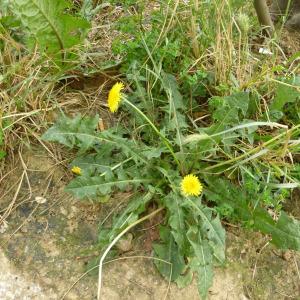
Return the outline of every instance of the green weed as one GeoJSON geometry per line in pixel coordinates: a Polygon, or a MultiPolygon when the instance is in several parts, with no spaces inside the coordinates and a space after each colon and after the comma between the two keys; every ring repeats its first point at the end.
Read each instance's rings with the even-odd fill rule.
{"type": "Polygon", "coordinates": [[[98,117],[83,117],[79,115],[74,119],[64,116],[43,135],[44,140],[59,142],[68,147],[78,149],[79,156],[70,165],[76,168],[78,176],[69,183],[66,190],[79,198],[93,197],[100,200],[114,191],[138,191],[137,195],[129,202],[127,208],[120,214],[114,217],[112,228],[100,227],[99,244],[101,248],[110,245],[109,250],[118,238],[136,224],[149,205],[156,205],[158,213],[164,208],[165,221],[159,228],[161,242],[153,245],[154,254],[161,260],[155,262],[158,269],[165,278],[176,282],[181,287],[190,283],[193,277],[193,273],[197,274],[199,293],[204,300],[213,279],[213,265],[222,265],[225,261],[225,232],[222,227],[218,212],[229,220],[240,222],[246,226],[270,235],[272,243],[283,249],[300,250],[300,223],[286,214],[281,209],[289,189],[298,186],[299,182],[292,172],[292,167],[285,163],[285,169],[281,170],[271,158],[285,155],[281,144],[286,143],[286,151],[292,152],[294,148],[289,145],[289,140],[300,136],[300,125],[295,126],[290,129],[280,124],[267,121],[260,122],[249,119],[249,106],[251,95],[247,92],[241,92],[228,96],[211,98],[209,102],[212,118],[212,125],[205,127],[195,127],[190,120],[187,103],[181,93],[175,77],[154,66],[154,70],[147,69],[151,80],[145,81],[138,76],[134,76],[136,89],[131,95],[120,94],[122,84],[115,94],[116,84],[112,90],[113,99],[128,115],[127,122],[101,132],[97,131],[98,117]],[[184,193],[182,185],[183,180],[187,174],[196,174],[204,184],[203,194],[199,197],[184,193]],[[279,128],[276,136],[258,135],[258,129],[262,126],[279,128]],[[274,215],[269,214],[270,208],[274,215]],[[151,95],[145,91],[152,91],[151,95]]]}
{"type": "MultiPolygon", "coordinates": [[[[103,223],[99,231],[99,249],[106,249],[99,263],[99,297],[101,290],[101,272],[104,259],[119,238],[136,225],[160,212],[164,217],[159,229],[160,241],[154,244],[155,264],[162,276],[175,282],[181,287],[188,285],[196,274],[200,296],[205,299],[213,279],[213,266],[225,264],[225,232],[220,218],[239,223],[270,236],[270,241],[279,248],[300,250],[300,222],[287,215],[282,208],[292,189],[299,187],[299,163],[293,160],[299,153],[299,76],[292,74],[285,66],[278,66],[275,55],[271,59],[255,56],[250,48],[249,36],[256,27],[251,13],[246,15],[243,1],[217,1],[200,3],[196,0],[187,2],[175,1],[162,1],[149,14],[143,2],[123,1],[124,15],[115,26],[120,33],[113,43],[114,56],[120,59],[123,83],[115,84],[109,94],[108,108],[120,118],[116,126],[99,131],[99,116],[83,116],[79,114],[73,118],[64,115],[42,136],[45,141],[56,142],[78,152],[70,167],[75,176],[65,189],[79,199],[91,198],[102,203],[108,201],[110,194],[116,191],[126,192],[131,191],[133,195],[124,210],[114,215],[110,226],[103,223]]],[[[25,93],[38,80],[46,81],[63,75],[69,63],[71,68],[86,35],[88,24],[82,17],[90,19],[102,6],[94,7],[91,1],[85,1],[81,12],[74,11],[67,1],[35,1],[11,1],[6,5],[7,17],[1,19],[2,33],[11,38],[11,43],[3,42],[0,46],[2,50],[11,47],[14,58],[35,52],[37,60],[19,60],[14,64],[9,64],[4,57],[2,66],[6,99],[15,94],[14,107],[23,111],[35,101],[40,102],[41,98],[20,97],[20,89],[25,93]],[[46,61],[52,66],[50,72],[25,73],[25,83],[14,78],[15,74],[35,70],[38,63],[46,61]],[[16,85],[7,86],[14,80],[16,85]]],[[[12,126],[12,121],[0,130],[0,148],[3,143],[3,131],[12,126]]],[[[41,91],[34,88],[35,96],[41,91]]],[[[116,63],[109,60],[108,65],[116,63]]]]}
{"type": "MultiPolygon", "coordinates": [[[[181,288],[192,282],[193,274],[197,274],[199,294],[205,299],[213,278],[213,266],[225,264],[225,232],[221,223],[221,217],[269,235],[272,243],[283,249],[300,250],[300,222],[287,215],[282,209],[284,202],[290,195],[290,190],[299,186],[299,165],[295,166],[288,158],[299,152],[300,126],[296,115],[292,118],[290,105],[299,105],[298,76],[287,76],[284,68],[270,66],[265,69],[265,62],[254,62],[249,53],[248,36],[252,23],[251,16],[234,15],[233,8],[241,9],[240,1],[220,5],[199,5],[197,1],[191,1],[190,6],[175,2],[161,2],[158,10],[145,18],[142,6],[137,8],[138,13],[121,18],[117,25],[121,36],[113,42],[113,52],[122,58],[122,70],[133,92],[121,93],[123,85],[114,86],[110,96],[115,95],[115,105],[126,114],[126,121],[120,122],[117,126],[101,132],[97,131],[98,117],[83,117],[79,115],[74,119],[62,116],[58,122],[43,135],[44,140],[57,142],[78,150],[78,156],[71,164],[77,175],[65,189],[79,198],[93,197],[101,201],[113,191],[137,191],[125,210],[115,216],[111,227],[101,226],[99,233],[99,248],[109,245],[100,262],[100,295],[102,263],[107,253],[124,233],[147,217],[141,217],[150,205],[157,207],[156,213],[163,211],[165,218],[159,229],[161,241],[152,246],[156,257],[155,265],[164,277],[176,282],[181,288]],[[183,183],[188,173],[201,182],[198,189],[197,181],[190,186],[194,193],[185,193],[183,183]],[[261,97],[267,93],[273,94],[267,110],[262,104],[261,97]],[[285,124],[277,123],[285,118],[291,120],[285,124]],[[208,118],[204,122],[198,123],[206,113],[208,118]],[[205,55],[215,67],[209,67],[205,55]],[[260,71],[252,73],[255,65],[260,71]],[[265,80],[267,73],[270,77],[270,82],[265,80]],[[215,18],[207,18],[211,13],[215,18]],[[199,120],[194,117],[200,113],[199,120]],[[203,186],[203,193],[198,196],[203,186]]],[[[108,105],[114,113],[116,109],[111,107],[110,98],[108,105]]]]}

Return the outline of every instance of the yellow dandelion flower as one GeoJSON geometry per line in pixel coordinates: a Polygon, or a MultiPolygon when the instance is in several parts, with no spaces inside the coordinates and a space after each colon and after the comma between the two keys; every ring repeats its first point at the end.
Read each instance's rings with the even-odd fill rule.
{"type": "Polygon", "coordinates": [[[124,88],[124,84],[120,82],[118,82],[114,84],[109,93],[108,98],[108,105],[111,112],[113,113],[117,111],[121,100],[121,92],[124,88]]]}
{"type": "Polygon", "coordinates": [[[83,174],[82,173],[81,170],[81,168],[77,166],[73,166],[71,170],[74,174],[79,175],[83,174]]]}
{"type": "Polygon", "coordinates": [[[186,196],[199,196],[201,193],[203,189],[203,187],[197,176],[193,175],[194,174],[189,174],[184,177],[181,182],[181,190],[185,197],[186,196]]]}

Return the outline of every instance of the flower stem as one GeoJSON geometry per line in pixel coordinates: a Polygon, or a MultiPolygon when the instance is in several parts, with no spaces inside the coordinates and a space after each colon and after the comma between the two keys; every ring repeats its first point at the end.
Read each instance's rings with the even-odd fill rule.
{"type": "Polygon", "coordinates": [[[150,119],[137,107],[125,98],[121,99],[130,106],[140,114],[147,122],[152,128],[155,132],[162,140],[172,155],[175,161],[181,169],[181,165],[173,150],[173,149],[169,141],[166,137],[162,135],[158,129],[150,119]]]}

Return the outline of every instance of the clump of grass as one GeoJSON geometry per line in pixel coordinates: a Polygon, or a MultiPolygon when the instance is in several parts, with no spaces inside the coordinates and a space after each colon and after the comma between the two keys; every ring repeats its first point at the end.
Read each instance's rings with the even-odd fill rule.
{"type": "Polygon", "coordinates": [[[4,137],[5,152],[13,151],[20,141],[30,143],[30,129],[36,131],[37,127],[43,126],[43,113],[49,109],[51,96],[54,86],[54,81],[51,81],[48,75],[41,66],[41,60],[38,53],[24,54],[24,49],[22,45],[13,40],[7,35],[2,35],[5,42],[2,50],[0,54],[1,72],[2,76],[1,85],[1,99],[0,103],[1,117],[1,126],[4,137]]]}
{"type": "Polygon", "coordinates": [[[73,12],[66,10],[71,8],[67,1],[52,1],[53,6],[44,7],[42,1],[35,2],[35,7],[31,7],[32,3],[29,1],[21,5],[16,2],[5,3],[2,11],[0,27],[1,42],[0,46],[1,80],[0,109],[1,113],[0,128],[0,142],[2,157],[7,152],[13,152],[19,143],[30,145],[32,137],[36,138],[41,130],[47,126],[46,115],[67,103],[59,103],[59,96],[65,89],[63,81],[73,75],[69,71],[78,68],[81,62],[78,56],[82,41],[89,23],[73,12]],[[26,12],[27,10],[33,13],[31,17],[26,12]],[[74,26],[78,26],[73,31],[69,34],[74,26]],[[60,25],[65,22],[66,28],[60,25]],[[56,10],[47,12],[47,9],[56,10]]]}

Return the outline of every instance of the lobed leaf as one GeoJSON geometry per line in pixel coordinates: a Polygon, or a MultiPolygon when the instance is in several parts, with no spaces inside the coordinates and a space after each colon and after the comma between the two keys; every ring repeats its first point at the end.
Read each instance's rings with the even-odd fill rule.
{"type": "Polygon", "coordinates": [[[108,149],[104,149],[106,150],[99,153],[95,153],[82,155],[77,157],[72,161],[71,166],[75,166],[79,167],[82,171],[83,175],[87,175],[92,176],[102,174],[102,173],[111,171],[112,169],[111,165],[113,164],[113,160],[111,156],[111,151],[108,151],[108,149]]]}
{"type": "Polygon", "coordinates": [[[278,221],[275,221],[266,210],[257,203],[259,196],[244,189],[242,189],[227,180],[223,179],[206,178],[206,181],[211,189],[207,188],[205,191],[208,200],[218,203],[226,203],[234,209],[234,213],[239,220],[251,224],[253,228],[271,236],[271,242],[281,249],[290,249],[298,251],[300,250],[300,221],[288,216],[288,215],[282,211],[278,221]]]}
{"type": "Polygon", "coordinates": [[[212,284],[213,274],[213,251],[207,239],[202,239],[201,233],[196,226],[191,226],[188,231],[187,234],[188,239],[191,245],[195,255],[192,259],[189,265],[192,271],[196,272],[198,276],[198,291],[202,298],[200,299],[206,299],[208,291],[212,284]]]}
{"type": "Polygon", "coordinates": [[[123,191],[124,187],[133,186],[138,186],[143,183],[147,183],[151,182],[151,179],[138,178],[130,179],[125,179],[121,180],[113,178],[110,180],[106,180],[105,176],[93,176],[95,177],[78,176],[69,183],[66,188],[66,191],[72,193],[76,198],[95,197],[101,195],[107,195],[112,192],[112,188],[118,188],[123,191]]]}
{"type": "Polygon", "coordinates": [[[286,79],[286,78],[282,79],[282,83],[279,82],[278,86],[275,92],[275,96],[273,101],[270,107],[270,110],[282,111],[283,108],[286,103],[294,102],[298,99],[300,98],[300,76],[294,76],[296,77],[286,79]]]}
{"type": "Polygon", "coordinates": [[[178,195],[174,193],[170,193],[165,199],[164,202],[166,206],[169,211],[170,216],[169,214],[168,224],[169,224],[171,228],[171,232],[178,246],[181,251],[181,253],[185,253],[186,244],[186,240],[185,233],[187,229],[186,228],[185,220],[186,218],[185,214],[186,214],[183,208],[183,204],[184,202],[182,198],[178,195]]]}
{"type": "Polygon", "coordinates": [[[213,250],[214,257],[216,258],[219,263],[224,263],[225,259],[225,231],[221,223],[218,215],[214,216],[212,214],[216,212],[212,209],[207,207],[203,207],[202,204],[198,205],[190,200],[190,205],[193,210],[195,216],[199,216],[201,219],[201,230],[204,237],[208,239],[211,246],[213,250]]]}
{"type": "Polygon", "coordinates": [[[176,131],[176,137],[175,141],[180,147],[182,152],[183,139],[182,134],[183,129],[188,127],[186,120],[186,115],[183,113],[186,108],[186,104],[184,103],[182,95],[180,93],[178,85],[174,76],[168,73],[162,72],[162,80],[164,88],[167,94],[168,100],[168,106],[164,109],[168,112],[166,116],[167,127],[169,131],[176,131]]]}
{"type": "MultiPolygon", "coordinates": [[[[288,216],[285,212],[281,212],[279,219],[276,223],[276,224],[272,226],[271,232],[272,238],[272,243],[278,247],[278,248],[286,250],[287,249],[291,249],[299,251],[300,249],[300,222],[297,220],[293,218],[288,216]]],[[[265,233],[269,233],[268,231],[265,233]]]]}
{"type": "Polygon", "coordinates": [[[179,249],[168,227],[160,226],[160,235],[162,243],[158,244],[154,244],[153,247],[155,253],[157,257],[161,259],[161,261],[155,260],[154,262],[156,266],[159,271],[167,280],[172,279],[170,280],[175,281],[181,274],[184,271],[185,267],[184,257],[180,253],[179,249]]]}
{"type": "Polygon", "coordinates": [[[42,139],[48,141],[60,143],[70,148],[79,148],[81,154],[93,148],[99,153],[104,153],[101,149],[105,149],[111,157],[112,152],[116,156],[115,150],[119,150],[123,157],[131,157],[137,164],[141,163],[148,164],[149,160],[153,158],[159,158],[164,150],[136,143],[136,142],[120,136],[123,132],[121,127],[117,129],[119,134],[115,134],[116,128],[112,128],[101,132],[97,132],[99,116],[91,117],[78,115],[74,118],[70,118],[66,116],[62,115],[53,126],[44,133],[42,139]]]}
{"type": "Polygon", "coordinates": [[[140,214],[146,210],[146,205],[152,200],[153,194],[149,192],[146,194],[141,196],[139,195],[130,200],[126,208],[122,213],[115,216],[111,228],[105,228],[101,227],[99,233],[99,243],[101,247],[103,247],[110,243],[124,228],[128,226],[134,222],[138,219],[140,214]]]}
{"type": "Polygon", "coordinates": [[[229,96],[221,97],[217,96],[213,97],[209,100],[209,105],[214,120],[225,125],[230,124],[236,124],[240,121],[246,117],[248,109],[250,99],[249,97],[249,93],[245,92],[240,92],[229,96]]]}
{"type": "Polygon", "coordinates": [[[70,1],[60,0],[11,0],[11,8],[13,12],[21,22],[27,33],[27,42],[32,48],[37,43],[42,50],[51,53],[64,52],[68,49],[82,42],[83,33],[89,27],[89,23],[82,18],[74,16],[67,12],[71,5],[70,1]]]}
{"type": "Polygon", "coordinates": [[[42,135],[42,139],[46,141],[57,142],[66,146],[70,148],[78,147],[83,153],[95,145],[95,143],[104,140],[96,135],[96,129],[98,125],[99,118],[98,116],[92,117],[84,117],[84,118],[80,115],[78,115],[74,118],[69,118],[63,115],[62,115],[54,125],[50,128],[42,135]]]}

